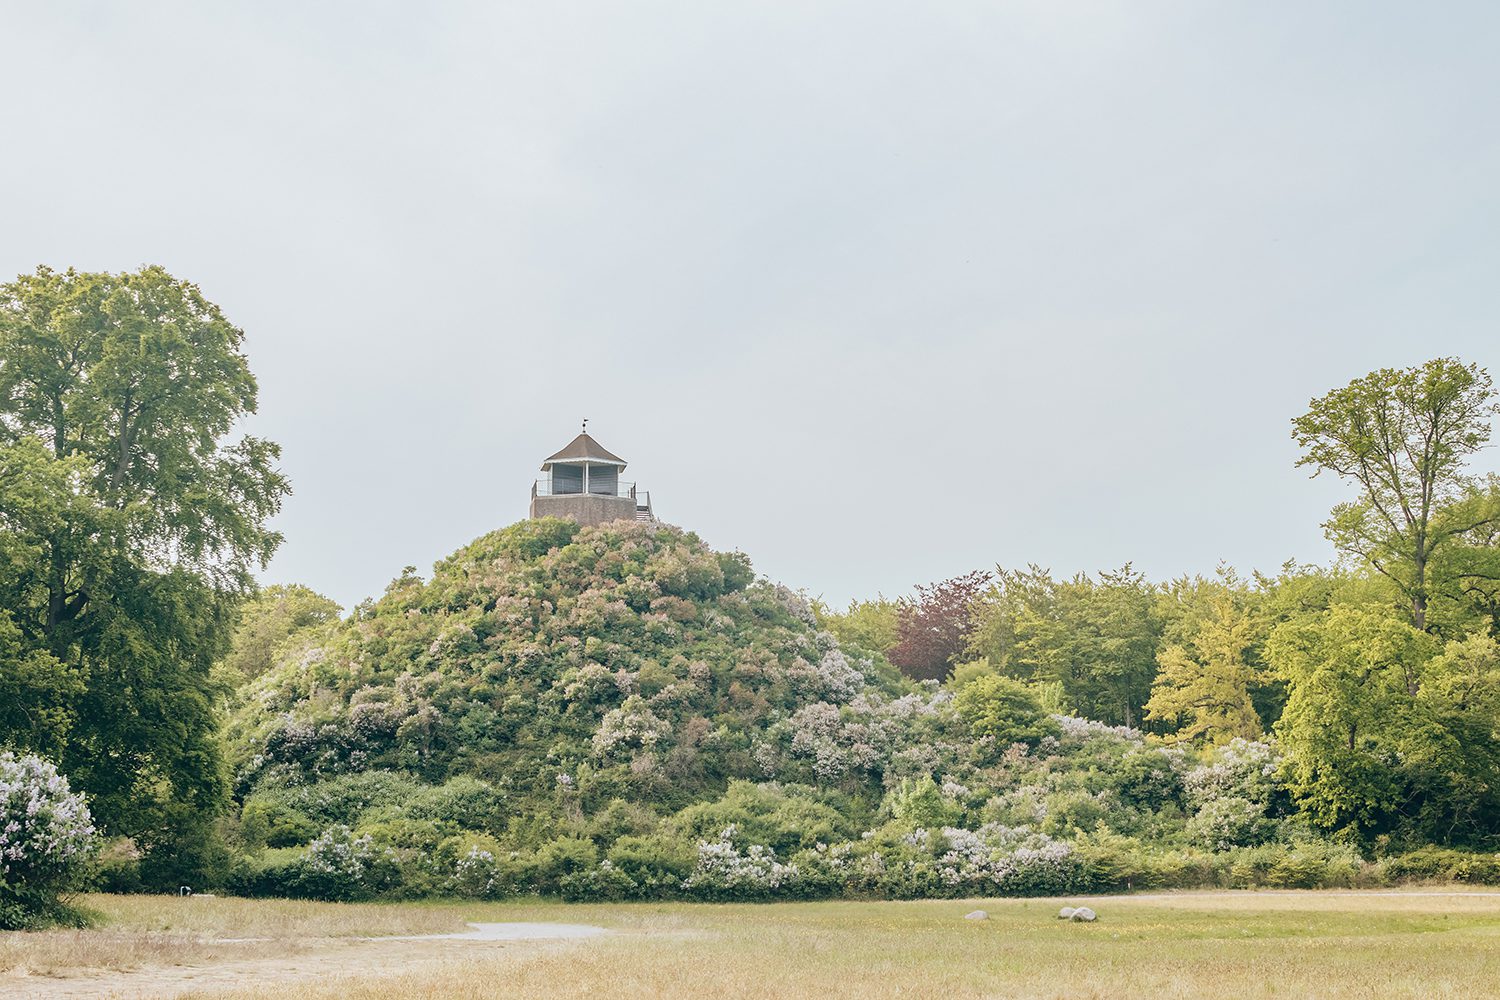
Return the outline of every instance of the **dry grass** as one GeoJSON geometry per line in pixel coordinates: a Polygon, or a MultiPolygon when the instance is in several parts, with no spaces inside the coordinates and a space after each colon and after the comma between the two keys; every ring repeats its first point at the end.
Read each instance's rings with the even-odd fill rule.
{"type": "MultiPolygon", "coordinates": [[[[154,934],[163,920],[179,928],[185,909],[197,935],[273,936],[276,948],[303,948],[291,958],[179,958],[204,967],[167,976],[159,970],[89,981],[56,980],[36,996],[180,996],[236,1000],[380,1000],[446,998],[760,997],[906,998],[1321,997],[1500,997],[1500,897],[1308,893],[1223,893],[1100,899],[1101,922],[1087,926],[1056,921],[1056,900],[856,902],[716,906],[671,904],[573,905],[539,903],[402,905],[366,907],[271,902],[209,901],[213,909],[194,914],[187,901],[128,899],[96,903],[115,906],[118,922],[93,935],[154,934]],[[551,944],[484,944],[465,942],[329,942],[330,936],[447,931],[460,921],[542,920],[601,924],[618,932],[602,939],[551,944]],[[991,912],[987,922],[964,922],[962,915],[978,905],[991,912]]],[[[0,956],[23,954],[45,935],[0,937],[0,956]]]]}
{"type": "MultiPolygon", "coordinates": [[[[200,964],[301,953],[320,946],[325,940],[372,936],[445,933],[464,929],[463,915],[455,910],[431,907],[372,904],[332,904],[298,901],[94,895],[82,899],[83,908],[97,914],[97,929],[0,934],[0,976],[50,976],[131,969],[153,965],[200,964]]],[[[4,979],[0,977],[0,995],[4,995],[4,979]]]]}

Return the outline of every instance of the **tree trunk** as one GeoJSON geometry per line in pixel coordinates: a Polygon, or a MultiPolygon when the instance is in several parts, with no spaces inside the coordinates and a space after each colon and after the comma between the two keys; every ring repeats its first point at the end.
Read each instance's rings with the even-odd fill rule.
{"type": "Polygon", "coordinates": [[[58,460],[66,456],[66,415],[61,396],[52,398],[54,423],[53,432],[54,455],[58,460]]]}
{"type": "Polygon", "coordinates": [[[123,480],[129,464],[130,450],[135,427],[130,418],[130,411],[132,394],[127,390],[121,411],[118,453],[111,481],[111,493],[117,497],[123,484],[123,480]]]}
{"type": "Polygon", "coordinates": [[[1428,596],[1426,584],[1426,569],[1427,559],[1425,555],[1419,551],[1414,560],[1414,585],[1411,599],[1413,626],[1420,631],[1426,631],[1426,618],[1428,603],[1428,596]]]}
{"type": "Polygon", "coordinates": [[[45,634],[50,638],[63,619],[66,603],[66,592],[65,561],[54,543],[51,548],[48,582],[48,602],[45,629],[45,634]]]}

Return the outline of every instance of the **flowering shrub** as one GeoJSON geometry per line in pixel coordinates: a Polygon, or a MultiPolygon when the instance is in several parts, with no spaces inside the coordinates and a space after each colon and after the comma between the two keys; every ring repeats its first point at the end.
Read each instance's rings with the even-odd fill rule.
{"type": "Polygon", "coordinates": [[[649,749],[671,735],[671,725],[656,716],[641,698],[633,696],[626,700],[623,706],[606,713],[592,739],[591,744],[594,754],[601,758],[607,758],[636,749],[649,749]]]}
{"type": "Polygon", "coordinates": [[[307,845],[295,870],[297,894],[329,899],[345,900],[372,897],[392,885],[397,875],[395,859],[389,849],[377,848],[369,834],[358,835],[346,825],[338,824],[329,828],[307,845]]]}
{"type": "Polygon", "coordinates": [[[1277,777],[1283,759],[1272,744],[1237,738],[1217,749],[1209,761],[1187,772],[1183,780],[1189,801],[1199,807],[1221,798],[1236,798],[1262,803],[1269,802],[1280,789],[1277,777]]]}
{"type": "Polygon", "coordinates": [[[67,781],[46,759],[0,752],[0,929],[15,929],[34,925],[65,915],[59,903],[61,895],[82,885],[88,861],[98,852],[99,840],[83,795],[71,792],[67,781]]]}
{"type": "Polygon", "coordinates": [[[305,857],[305,867],[311,873],[349,881],[356,881],[366,873],[375,854],[369,835],[356,837],[347,826],[339,825],[327,830],[308,845],[305,857]]]}
{"type": "Polygon", "coordinates": [[[447,880],[446,891],[462,897],[487,899],[500,898],[519,891],[517,858],[514,852],[505,858],[484,847],[472,845],[453,861],[451,874],[447,880]]]}
{"type": "Polygon", "coordinates": [[[939,874],[944,884],[962,895],[1054,895],[1077,891],[1086,885],[1086,871],[1070,845],[1024,827],[1009,827],[990,823],[976,831],[948,828],[941,830],[948,848],[939,858],[939,874]]]}
{"type": "Polygon", "coordinates": [[[1050,717],[1058,726],[1061,732],[1060,740],[1063,745],[1073,744],[1075,745],[1098,739],[1134,740],[1140,738],[1140,731],[1124,726],[1114,726],[1072,715],[1055,714],[1050,717]]]}
{"type": "Polygon", "coordinates": [[[736,827],[732,825],[723,830],[716,839],[699,841],[697,862],[693,872],[683,883],[683,889],[696,896],[708,899],[734,899],[761,898],[781,893],[790,895],[799,874],[797,866],[780,863],[772,849],[763,845],[751,844],[742,852],[735,844],[736,827]]]}
{"type": "Polygon", "coordinates": [[[1257,803],[1241,797],[1223,797],[1206,802],[1188,822],[1186,829],[1192,843],[1218,852],[1239,846],[1254,846],[1270,838],[1275,830],[1275,823],[1267,817],[1265,803],[1257,803]]]}
{"type": "Polygon", "coordinates": [[[1217,749],[1209,761],[1187,772],[1183,780],[1187,799],[1197,810],[1188,823],[1186,831],[1191,842],[1211,850],[1220,850],[1263,843],[1275,833],[1274,810],[1284,793],[1277,779],[1282,759],[1271,744],[1237,739],[1217,749]]]}

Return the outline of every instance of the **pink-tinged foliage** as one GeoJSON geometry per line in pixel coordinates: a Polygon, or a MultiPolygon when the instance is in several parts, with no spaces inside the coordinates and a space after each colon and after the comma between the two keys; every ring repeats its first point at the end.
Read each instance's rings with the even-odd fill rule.
{"type": "Polygon", "coordinates": [[[966,648],[976,601],[992,580],[992,574],[980,570],[929,586],[918,586],[914,597],[902,599],[898,604],[898,644],[887,654],[890,661],[909,676],[918,679],[943,679],[949,672],[954,661],[966,648]]]}

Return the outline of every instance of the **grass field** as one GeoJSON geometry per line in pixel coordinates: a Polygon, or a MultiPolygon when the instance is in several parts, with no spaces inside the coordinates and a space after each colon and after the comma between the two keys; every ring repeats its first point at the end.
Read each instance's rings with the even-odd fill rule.
{"type": "Polygon", "coordinates": [[[831,997],[891,998],[1316,997],[1500,997],[1500,895],[1425,893],[1219,893],[1118,897],[1091,901],[1101,920],[1092,926],[1055,920],[1059,900],[849,902],[749,905],[501,903],[351,904],[97,896],[84,901],[102,916],[98,929],[0,935],[0,996],[51,998],[112,997],[198,997],[292,1000],[370,998],[831,997]],[[368,940],[373,937],[461,932],[466,921],[551,921],[598,924],[613,933],[583,941],[504,942],[368,940]],[[978,906],[991,914],[983,923],[961,919],[978,906]]]}

